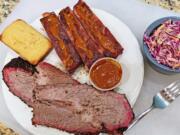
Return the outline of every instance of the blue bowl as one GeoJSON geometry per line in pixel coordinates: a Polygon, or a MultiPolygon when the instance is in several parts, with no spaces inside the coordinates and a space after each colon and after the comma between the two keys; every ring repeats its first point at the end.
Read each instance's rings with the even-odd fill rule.
{"type": "MultiPolygon", "coordinates": [[[[180,69],[173,69],[169,67],[162,64],[159,64],[155,58],[153,57],[152,56],[147,45],[144,41],[144,37],[143,39],[143,52],[148,61],[152,68],[153,68],[157,71],[164,74],[175,74],[180,73],[180,69]]],[[[180,17],[176,17],[172,16],[173,17],[165,17],[157,20],[150,25],[146,30],[144,34],[147,34],[145,35],[149,36],[164,22],[168,20],[172,20],[175,21],[180,20],[180,17]]]]}

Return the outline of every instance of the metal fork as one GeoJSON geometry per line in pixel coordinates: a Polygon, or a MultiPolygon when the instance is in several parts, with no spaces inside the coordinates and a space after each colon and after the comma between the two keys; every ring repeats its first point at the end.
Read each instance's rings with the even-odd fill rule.
{"type": "Polygon", "coordinates": [[[156,108],[163,109],[170,105],[180,94],[180,80],[175,82],[174,82],[169,85],[162,90],[153,97],[153,102],[151,107],[150,107],[142,113],[136,117],[132,123],[131,124],[126,131],[128,131],[130,129],[145,116],[154,109],[156,108]]]}

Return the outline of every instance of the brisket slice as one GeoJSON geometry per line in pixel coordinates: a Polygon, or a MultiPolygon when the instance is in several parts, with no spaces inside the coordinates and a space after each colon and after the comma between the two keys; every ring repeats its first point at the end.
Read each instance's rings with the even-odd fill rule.
{"type": "Polygon", "coordinates": [[[32,96],[33,94],[33,90],[35,86],[33,73],[36,71],[34,66],[33,66],[26,61],[20,58],[14,58],[6,65],[5,66],[2,71],[3,79],[6,84],[9,88],[10,92],[11,92],[16,96],[18,97],[28,105],[31,106],[33,105],[33,100],[32,96]]]}
{"type": "Polygon", "coordinates": [[[64,73],[55,67],[47,63],[43,62],[39,63],[36,68],[20,58],[16,58],[6,65],[3,70],[3,78],[12,93],[17,96],[30,106],[33,107],[33,116],[32,123],[35,125],[43,125],[49,127],[55,128],[69,132],[79,134],[97,134],[101,132],[113,133],[118,133],[117,131],[121,132],[127,128],[132,121],[134,117],[133,112],[125,96],[114,92],[104,92],[98,91],[90,86],[86,85],[79,84],[68,75],[64,73]]]}
{"type": "Polygon", "coordinates": [[[26,61],[20,58],[14,58],[4,67],[2,72],[4,81],[9,88],[10,92],[11,92],[16,96],[18,97],[23,101],[29,106],[32,107],[33,103],[33,89],[34,89],[36,85],[50,85],[59,83],[66,84],[78,84],[78,82],[72,79],[72,78],[53,66],[49,64],[43,63],[38,64],[38,65],[36,68],[32,65],[30,64],[26,61]]]}
{"type": "Polygon", "coordinates": [[[60,84],[55,85],[45,85],[36,87],[35,94],[36,100],[33,107],[33,111],[34,115],[32,121],[34,125],[43,125],[55,128],[66,131],[71,133],[86,134],[97,134],[101,132],[113,133],[118,130],[125,130],[132,121],[134,117],[132,110],[125,96],[114,92],[102,92],[98,91],[90,86],[86,85],[60,84]]]}
{"type": "Polygon", "coordinates": [[[79,84],[76,80],[72,79],[71,76],[63,72],[57,68],[45,62],[42,62],[38,64],[36,68],[37,69],[37,73],[35,73],[35,77],[36,85],[47,85],[64,84],[79,84]]]}

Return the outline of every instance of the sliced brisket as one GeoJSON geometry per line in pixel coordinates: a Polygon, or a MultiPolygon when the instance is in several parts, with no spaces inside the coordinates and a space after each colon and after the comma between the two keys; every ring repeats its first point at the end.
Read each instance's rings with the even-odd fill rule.
{"type": "Polygon", "coordinates": [[[38,64],[36,68],[38,73],[35,73],[36,81],[37,85],[50,85],[55,84],[53,85],[58,84],[79,84],[79,83],[71,78],[71,76],[63,72],[57,68],[47,63],[43,62],[42,62],[38,64]]]}
{"type": "Polygon", "coordinates": [[[67,74],[64,73],[55,67],[47,63],[43,62],[39,63],[36,68],[20,58],[16,58],[6,65],[3,70],[3,77],[5,82],[9,88],[12,93],[17,96],[30,106],[33,107],[33,116],[32,123],[35,125],[43,125],[49,127],[55,128],[69,132],[79,134],[97,134],[101,132],[105,132],[115,134],[118,130],[120,131],[125,130],[132,121],[134,117],[133,112],[125,96],[112,91],[110,92],[104,92],[98,91],[94,88],[90,86],[81,84],[74,80],[67,74]]]}
{"type": "Polygon", "coordinates": [[[33,66],[26,61],[20,58],[14,58],[16,59],[12,59],[3,69],[2,73],[4,81],[9,88],[9,89],[12,93],[18,97],[28,105],[31,106],[33,105],[33,100],[32,96],[33,94],[33,90],[35,86],[33,73],[36,71],[34,66],[33,66]]]}
{"type": "Polygon", "coordinates": [[[9,89],[12,93],[18,97],[28,105],[32,107],[33,103],[33,89],[34,89],[36,85],[50,85],[59,83],[72,84],[78,84],[78,82],[72,79],[72,78],[53,66],[49,64],[44,63],[40,63],[36,68],[30,64],[26,61],[20,58],[14,58],[4,67],[2,72],[4,81],[9,88],[9,89]]]}
{"type": "Polygon", "coordinates": [[[33,108],[34,116],[32,120],[33,124],[38,125],[43,125],[55,128],[69,132],[73,133],[92,134],[97,134],[101,132],[105,132],[112,133],[117,130],[122,129],[126,129],[133,119],[133,113],[131,108],[125,96],[114,92],[101,92],[87,85],[59,84],[54,85],[48,85],[40,86],[36,87],[35,92],[36,101],[33,108]]]}

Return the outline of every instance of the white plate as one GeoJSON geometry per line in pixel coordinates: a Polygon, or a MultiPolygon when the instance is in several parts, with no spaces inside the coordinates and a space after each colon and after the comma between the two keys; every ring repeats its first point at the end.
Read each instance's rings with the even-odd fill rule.
{"type": "MultiPolygon", "coordinates": [[[[110,30],[116,38],[122,45],[124,49],[123,55],[118,57],[118,61],[122,64],[123,73],[121,85],[117,90],[117,92],[124,93],[125,93],[131,105],[132,106],[133,106],[139,94],[142,85],[144,74],[144,67],[143,58],[141,54],[140,48],[136,38],[135,37],[131,31],[125,24],[115,17],[108,13],[104,11],[97,9],[93,9],[93,10],[96,14],[102,21],[110,30]]],[[[5,101],[11,113],[19,124],[21,125],[27,130],[33,134],[38,135],[55,135],[64,134],[62,135],[69,134],[55,129],[39,126],[36,127],[32,125],[31,121],[32,115],[32,109],[28,107],[20,99],[9,92],[8,88],[2,80],[2,82],[3,93],[5,100],[5,101]]],[[[62,69],[64,69],[63,68],[62,64],[59,64],[59,59],[55,52],[53,51],[47,56],[48,57],[44,60],[56,66],[59,65],[58,67],[62,69]]],[[[73,77],[77,79],[83,83],[88,83],[87,75],[82,68],[78,68],[80,69],[74,73],[73,77]]],[[[33,22],[32,25],[34,27],[41,32],[45,34],[42,27],[38,17],[38,19],[33,22]]],[[[14,52],[10,51],[7,55],[4,65],[8,62],[13,58],[18,56],[14,52]]]]}

